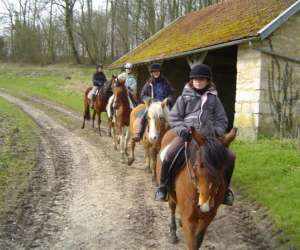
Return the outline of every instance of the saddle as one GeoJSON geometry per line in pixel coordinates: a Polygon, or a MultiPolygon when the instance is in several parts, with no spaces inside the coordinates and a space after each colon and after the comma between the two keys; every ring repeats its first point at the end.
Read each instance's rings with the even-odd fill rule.
{"type": "Polygon", "coordinates": [[[167,188],[169,192],[174,191],[175,187],[175,179],[180,170],[184,167],[187,160],[188,160],[193,167],[196,161],[196,153],[198,148],[199,148],[196,142],[192,140],[188,145],[187,151],[186,153],[185,150],[185,145],[182,145],[177,152],[174,158],[174,159],[169,167],[167,188]],[[187,155],[188,159],[186,159],[186,154],[187,152],[187,155]]]}

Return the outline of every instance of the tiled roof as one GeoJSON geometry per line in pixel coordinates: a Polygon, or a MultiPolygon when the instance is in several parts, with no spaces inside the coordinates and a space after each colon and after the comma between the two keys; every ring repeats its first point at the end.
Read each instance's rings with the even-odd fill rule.
{"type": "Polygon", "coordinates": [[[129,61],[134,64],[142,63],[148,61],[153,61],[168,58],[179,54],[197,49],[233,41],[258,36],[258,31],[273,20],[297,0],[226,0],[222,3],[216,4],[200,10],[193,12],[181,17],[151,37],[136,48],[114,62],[110,67],[115,68],[120,66],[129,61]]]}

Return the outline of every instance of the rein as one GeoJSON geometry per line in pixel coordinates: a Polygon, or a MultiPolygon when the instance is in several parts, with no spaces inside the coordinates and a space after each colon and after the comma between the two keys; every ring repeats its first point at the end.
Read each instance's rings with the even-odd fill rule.
{"type": "Polygon", "coordinates": [[[187,142],[186,141],[184,146],[185,158],[186,164],[189,174],[189,176],[191,180],[194,187],[197,191],[199,194],[199,187],[198,187],[196,178],[195,173],[192,166],[189,163],[188,154],[187,152],[189,143],[187,142]]]}

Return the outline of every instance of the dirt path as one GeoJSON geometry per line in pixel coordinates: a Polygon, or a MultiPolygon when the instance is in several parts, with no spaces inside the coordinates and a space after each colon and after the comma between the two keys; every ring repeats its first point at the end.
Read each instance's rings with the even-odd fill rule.
{"type": "MultiPolygon", "coordinates": [[[[99,137],[89,127],[84,131],[79,130],[81,118],[78,114],[61,106],[35,98],[29,97],[25,100],[0,92],[1,96],[18,106],[35,120],[41,129],[41,154],[39,163],[35,170],[31,185],[23,196],[17,209],[11,214],[7,224],[0,229],[0,249],[154,249],[184,249],[182,231],[178,229],[178,234],[181,241],[175,245],[170,244],[168,240],[168,233],[169,213],[167,204],[155,202],[153,198],[155,188],[151,181],[150,174],[145,171],[141,149],[137,151],[138,159],[131,167],[121,164],[119,154],[113,150],[111,139],[107,137],[99,137]]],[[[255,220],[253,216],[257,211],[247,210],[248,204],[244,202],[237,202],[233,208],[221,208],[218,216],[209,228],[202,249],[242,249],[274,249],[271,225],[264,223],[255,223],[261,218],[256,215],[255,220]]]]}

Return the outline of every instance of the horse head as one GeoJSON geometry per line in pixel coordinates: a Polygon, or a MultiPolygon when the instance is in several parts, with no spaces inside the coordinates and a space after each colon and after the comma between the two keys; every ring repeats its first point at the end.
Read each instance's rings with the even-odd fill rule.
{"type": "Polygon", "coordinates": [[[156,143],[157,141],[161,136],[167,129],[169,125],[168,120],[168,115],[169,111],[167,105],[167,99],[166,99],[162,102],[155,102],[149,103],[151,102],[145,102],[148,112],[147,111],[148,129],[148,139],[150,143],[156,143]]]}
{"type": "Polygon", "coordinates": [[[228,153],[227,148],[228,144],[226,144],[222,141],[216,138],[206,138],[192,129],[192,137],[196,142],[198,147],[196,151],[196,158],[195,163],[193,167],[195,176],[195,184],[198,191],[198,203],[197,205],[201,212],[207,213],[216,208],[222,203],[225,192],[224,171],[225,165],[228,160],[228,153]]]}

